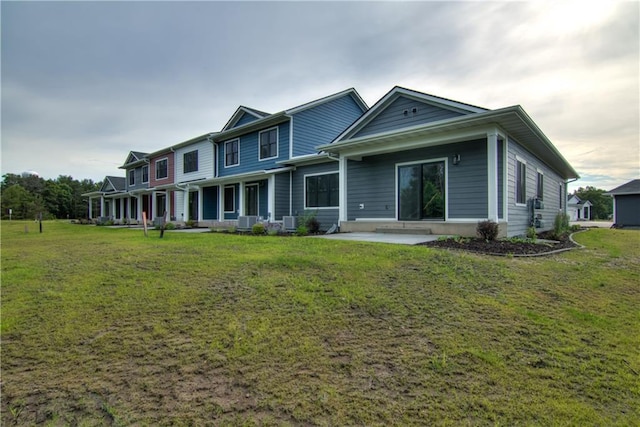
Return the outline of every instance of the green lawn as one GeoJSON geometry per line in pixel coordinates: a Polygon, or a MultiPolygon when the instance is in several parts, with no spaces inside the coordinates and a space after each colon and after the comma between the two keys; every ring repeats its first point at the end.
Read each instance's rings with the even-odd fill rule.
{"type": "Polygon", "coordinates": [[[45,222],[43,235],[33,222],[1,222],[2,263],[2,425],[403,425],[640,425],[640,231],[592,230],[575,236],[587,248],[541,258],[500,258],[397,245],[357,243],[297,237],[285,238],[167,232],[162,240],[155,230],[146,239],[141,231],[45,222]]]}

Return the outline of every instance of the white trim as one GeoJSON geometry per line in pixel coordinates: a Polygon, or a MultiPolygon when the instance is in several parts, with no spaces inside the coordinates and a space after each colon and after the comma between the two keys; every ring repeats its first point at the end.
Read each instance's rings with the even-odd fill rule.
{"type": "Polygon", "coordinates": [[[289,173],[289,215],[287,216],[292,216],[293,209],[293,191],[292,193],[293,185],[293,170],[290,170],[289,173]]]}
{"type": "Polygon", "coordinates": [[[279,157],[279,126],[276,126],[269,128],[258,132],[258,160],[259,162],[274,159],[279,157]],[[276,131],[276,155],[271,157],[261,158],[261,136],[263,133],[270,132],[275,129],[276,131]]]}
{"type": "Polygon", "coordinates": [[[240,139],[239,137],[223,142],[223,152],[224,150],[223,157],[224,161],[223,162],[224,168],[231,168],[236,167],[240,165],[240,139]],[[227,158],[226,154],[227,148],[227,144],[231,143],[233,142],[237,142],[237,149],[238,157],[237,155],[238,161],[236,164],[228,165],[226,164],[227,158]]]}
{"type": "Polygon", "coordinates": [[[169,169],[168,161],[168,157],[169,156],[157,159],[154,160],[154,180],[156,181],[167,180],[169,177],[168,169],[169,169]],[[166,176],[162,178],[158,178],[157,173],[157,163],[161,162],[162,161],[166,161],[166,176]]]}
{"type": "Polygon", "coordinates": [[[503,197],[503,213],[502,220],[507,220],[508,216],[508,201],[509,197],[508,190],[508,169],[509,165],[508,156],[508,135],[502,135],[503,141],[503,153],[502,157],[503,177],[503,183],[502,187],[503,197]]]}
{"type": "MultiPolygon", "coordinates": [[[[449,202],[448,179],[448,157],[442,157],[440,158],[436,158],[405,162],[395,164],[395,202],[395,221],[428,221],[427,219],[409,220],[399,220],[399,196],[398,192],[399,176],[399,166],[407,166],[417,164],[444,162],[445,194],[445,213],[443,221],[449,221],[448,214],[449,216],[449,202]]],[[[438,219],[434,219],[434,221],[438,221],[438,219]]]]}
{"type": "Polygon", "coordinates": [[[538,195],[539,190],[539,186],[538,175],[542,175],[542,196],[541,194],[540,200],[544,200],[544,189],[545,185],[544,180],[544,171],[537,167],[536,168],[536,198],[538,198],[539,194],[538,195]]]}
{"type": "Polygon", "coordinates": [[[149,182],[149,165],[147,164],[148,165],[143,165],[141,168],[141,184],[148,184],[149,182]],[[147,179],[145,182],[144,177],[144,171],[143,173],[144,168],[147,168],[147,179]]]}
{"type": "Polygon", "coordinates": [[[289,159],[293,158],[293,124],[294,120],[293,116],[290,117],[289,126],[289,159]]]}
{"type": "Polygon", "coordinates": [[[255,187],[256,189],[256,212],[255,216],[261,216],[260,213],[260,186],[258,182],[253,183],[245,184],[242,186],[244,187],[243,194],[245,201],[244,206],[245,212],[239,215],[249,215],[246,211],[248,204],[246,200],[247,199],[246,194],[246,192],[249,187],[255,187]]]}
{"type": "Polygon", "coordinates": [[[315,210],[313,209],[321,210],[340,209],[340,197],[341,193],[340,182],[340,171],[338,170],[336,171],[322,172],[318,173],[304,174],[303,177],[303,202],[304,210],[315,210]],[[338,175],[338,193],[339,191],[338,200],[338,205],[336,206],[314,207],[310,207],[305,204],[307,203],[306,196],[307,189],[306,186],[306,179],[309,177],[327,175],[331,175],[333,174],[338,175]]]}
{"type": "Polygon", "coordinates": [[[388,221],[398,221],[394,218],[355,218],[355,221],[369,222],[388,221]]]}
{"type": "Polygon", "coordinates": [[[222,220],[224,220],[224,214],[227,213],[236,213],[236,186],[237,185],[234,184],[230,185],[224,185],[221,199],[222,199],[222,211],[223,215],[222,216],[222,220]],[[232,188],[233,190],[233,210],[229,211],[225,210],[226,201],[225,196],[226,198],[226,188],[232,188]]]}
{"type": "Polygon", "coordinates": [[[130,169],[128,172],[128,186],[135,186],[135,169],[130,169]],[[131,183],[131,173],[133,173],[133,183],[131,183]]]}
{"type": "Polygon", "coordinates": [[[339,226],[341,221],[348,221],[347,202],[347,164],[348,160],[344,156],[340,156],[338,162],[339,170],[338,168],[339,178],[339,213],[338,224],[339,226]]]}
{"type": "Polygon", "coordinates": [[[275,186],[275,175],[270,175],[267,179],[268,190],[267,197],[267,219],[270,221],[275,219],[275,203],[276,199],[275,186]]]}
{"type": "Polygon", "coordinates": [[[487,134],[487,184],[488,188],[487,199],[487,216],[489,220],[496,222],[498,221],[498,177],[497,173],[498,169],[497,160],[497,149],[498,133],[496,129],[495,131],[487,134]]]}
{"type": "Polygon", "coordinates": [[[514,183],[515,183],[514,188],[514,202],[515,206],[523,207],[527,206],[526,202],[527,198],[527,187],[526,183],[527,179],[527,161],[521,157],[516,154],[515,157],[516,163],[514,166],[514,174],[515,178],[514,183]],[[517,166],[518,162],[522,163],[525,167],[524,188],[524,195],[525,203],[518,203],[518,184],[519,176],[517,166]]]}
{"type": "Polygon", "coordinates": [[[334,100],[342,97],[345,95],[354,95],[356,103],[361,103],[360,107],[364,107],[364,111],[366,111],[368,106],[353,87],[331,95],[329,95],[324,97],[301,105],[284,111],[288,114],[294,114],[334,100]]]}

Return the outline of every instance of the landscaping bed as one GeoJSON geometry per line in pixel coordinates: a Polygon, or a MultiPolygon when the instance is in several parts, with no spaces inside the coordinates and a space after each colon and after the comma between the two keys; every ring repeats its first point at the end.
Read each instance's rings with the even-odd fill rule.
{"type": "Polygon", "coordinates": [[[529,256],[549,254],[559,250],[578,247],[578,245],[570,239],[570,234],[566,233],[558,237],[553,235],[552,232],[545,232],[538,235],[537,239],[512,238],[508,239],[487,240],[480,238],[469,238],[453,237],[424,243],[421,245],[447,249],[461,250],[492,255],[498,255],[529,256]]]}

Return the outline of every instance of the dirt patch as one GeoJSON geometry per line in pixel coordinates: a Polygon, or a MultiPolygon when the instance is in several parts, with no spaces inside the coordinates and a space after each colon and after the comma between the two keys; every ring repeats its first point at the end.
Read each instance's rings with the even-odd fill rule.
{"type": "Polygon", "coordinates": [[[501,239],[492,241],[488,241],[478,238],[452,238],[422,243],[421,245],[440,248],[466,251],[490,255],[498,255],[529,256],[549,254],[564,249],[572,249],[580,246],[571,240],[569,233],[558,238],[547,232],[539,234],[537,242],[520,241],[513,239],[501,239]]]}

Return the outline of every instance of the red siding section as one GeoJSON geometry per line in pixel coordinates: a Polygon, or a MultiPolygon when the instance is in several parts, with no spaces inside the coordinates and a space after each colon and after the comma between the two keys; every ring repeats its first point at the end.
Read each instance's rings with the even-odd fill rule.
{"type": "Polygon", "coordinates": [[[169,184],[173,184],[175,181],[174,152],[170,152],[150,158],[149,171],[150,176],[150,180],[149,187],[153,187],[161,185],[169,184]],[[156,160],[161,160],[167,158],[168,170],[168,174],[167,178],[158,180],[156,178],[156,160]]]}

